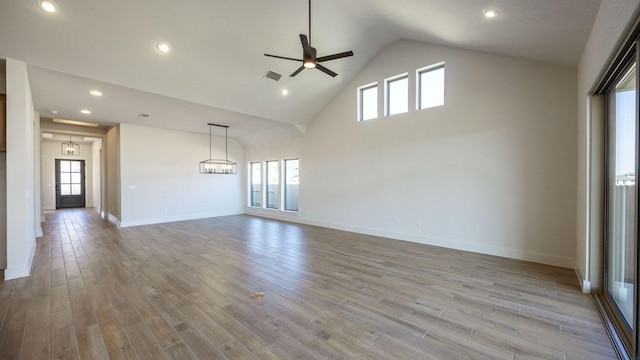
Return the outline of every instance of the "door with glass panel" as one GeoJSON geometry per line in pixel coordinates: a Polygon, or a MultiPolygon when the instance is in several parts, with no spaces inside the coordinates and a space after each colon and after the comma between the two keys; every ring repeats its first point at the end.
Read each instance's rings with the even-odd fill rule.
{"type": "Polygon", "coordinates": [[[71,160],[55,159],[56,186],[56,209],[65,208],[85,207],[85,164],[84,160],[71,160]]]}
{"type": "Polygon", "coordinates": [[[607,112],[606,140],[606,167],[605,276],[605,296],[619,332],[625,339],[627,347],[632,347],[636,335],[637,281],[637,224],[638,220],[636,176],[638,168],[638,118],[637,111],[638,103],[636,61],[627,64],[627,68],[611,90],[606,93],[607,112]]]}

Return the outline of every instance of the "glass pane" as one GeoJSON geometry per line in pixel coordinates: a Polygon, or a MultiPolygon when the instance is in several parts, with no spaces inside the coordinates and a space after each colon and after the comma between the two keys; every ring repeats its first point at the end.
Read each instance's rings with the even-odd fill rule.
{"type": "Polygon", "coordinates": [[[423,109],[438,106],[444,105],[444,66],[432,70],[428,70],[420,73],[419,80],[420,84],[419,85],[420,96],[419,101],[419,109],[423,109]]]}
{"type": "Polygon", "coordinates": [[[61,195],[71,195],[71,185],[61,185],[61,195]]]}
{"type": "Polygon", "coordinates": [[[81,170],[81,163],[78,161],[71,161],[71,171],[74,172],[80,172],[81,170]]]}
{"type": "Polygon", "coordinates": [[[60,176],[60,180],[61,184],[67,184],[71,183],[71,174],[69,173],[61,173],[60,176]]]}
{"type": "Polygon", "coordinates": [[[79,184],[72,184],[71,187],[71,195],[81,195],[81,185],[79,184]]]}
{"type": "Polygon", "coordinates": [[[262,178],[261,171],[261,164],[258,162],[254,163],[251,163],[251,169],[250,167],[251,175],[251,206],[261,207],[261,182],[262,178]]]}
{"type": "Polygon", "coordinates": [[[290,160],[285,160],[285,210],[294,211],[298,211],[298,203],[299,181],[299,159],[292,159],[290,160]]]}
{"type": "Polygon", "coordinates": [[[636,69],[635,64],[617,85],[615,90],[608,94],[609,114],[608,122],[609,136],[608,148],[607,197],[607,242],[606,283],[607,291],[629,327],[633,329],[634,305],[633,307],[636,258],[636,235],[635,231],[637,206],[636,199],[636,153],[637,149],[636,126],[636,69]]]}
{"type": "Polygon", "coordinates": [[[267,202],[266,207],[268,208],[277,209],[279,196],[278,161],[267,161],[267,202]]]}
{"type": "Polygon", "coordinates": [[[80,184],[81,182],[81,174],[79,173],[72,173],[71,176],[71,182],[75,184],[80,184]]]}
{"type": "Polygon", "coordinates": [[[388,87],[387,92],[388,90],[388,115],[392,115],[400,113],[408,112],[408,77],[398,79],[391,81],[389,81],[387,85],[388,87]]]}
{"type": "Polygon", "coordinates": [[[360,93],[361,97],[360,101],[361,101],[361,120],[367,120],[372,119],[377,117],[378,101],[377,103],[378,95],[377,90],[377,86],[375,86],[365,89],[361,89],[360,93]]]}
{"type": "Polygon", "coordinates": [[[60,171],[63,172],[70,172],[71,170],[71,168],[70,161],[60,161],[60,171]]]}

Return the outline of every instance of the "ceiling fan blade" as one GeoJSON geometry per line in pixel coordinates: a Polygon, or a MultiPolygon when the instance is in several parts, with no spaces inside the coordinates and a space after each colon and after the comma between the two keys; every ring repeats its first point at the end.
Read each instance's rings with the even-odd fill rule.
{"type": "Polygon", "coordinates": [[[321,71],[333,77],[337,76],[338,74],[319,64],[316,64],[316,68],[321,71]]]}
{"type": "Polygon", "coordinates": [[[344,52],[326,56],[319,57],[315,60],[318,62],[328,61],[347,57],[352,56],[354,55],[352,51],[346,51],[348,52],[344,52]]]}
{"type": "Polygon", "coordinates": [[[300,59],[295,59],[293,58],[280,56],[268,54],[264,54],[265,56],[270,57],[276,58],[289,60],[296,61],[304,61],[300,59]]]}
{"type": "Polygon", "coordinates": [[[303,66],[302,66],[299,68],[294,72],[290,75],[290,77],[294,77],[295,76],[303,70],[306,68],[303,66]]]}
{"type": "Polygon", "coordinates": [[[307,57],[311,57],[312,55],[311,48],[308,41],[307,36],[304,34],[300,34],[300,37],[304,54],[307,57]]]}

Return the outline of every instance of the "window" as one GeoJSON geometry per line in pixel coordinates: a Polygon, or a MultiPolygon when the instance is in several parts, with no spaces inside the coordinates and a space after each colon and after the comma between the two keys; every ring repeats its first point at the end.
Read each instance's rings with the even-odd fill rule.
{"type": "Polygon", "coordinates": [[[390,79],[385,80],[386,87],[385,88],[386,93],[385,114],[387,116],[408,112],[408,74],[403,74],[390,79]]]}
{"type": "Polygon", "coordinates": [[[280,163],[277,160],[273,161],[266,161],[266,208],[273,209],[278,209],[279,195],[279,174],[278,163],[280,163]]]}
{"type": "Polygon", "coordinates": [[[377,118],[378,114],[378,88],[377,83],[373,83],[359,88],[358,91],[359,95],[358,96],[359,107],[358,112],[358,120],[363,121],[372,119],[377,118]]]}
{"type": "MultiPolygon", "coordinates": [[[[592,112],[589,120],[595,125],[604,119],[604,164],[600,165],[596,155],[592,161],[595,165],[593,169],[601,168],[604,182],[604,194],[603,209],[597,206],[592,206],[592,223],[604,226],[603,237],[603,255],[596,250],[594,259],[604,255],[600,266],[601,272],[594,271],[596,282],[600,281],[600,275],[603,283],[603,291],[595,294],[596,305],[603,314],[603,318],[617,352],[621,354],[620,358],[636,359],[640,353],[638,346],[640,342],[639,321],[638,311],[640,307],[640,283],[638,273],[639,218],[637,176],[640,165],[638,151],[640,140],[638,133],[640,126],[639,110],[640,98],[637,89],[638,79],[637,70],[640,59],[638,49],[640,37],[640,20],[637,20],[633,28],[624,40],[605,70],[594,90],[592,112]],[[602,217],[596,214],[603,210],[602,217]],[[604,104],[602,113],[598,110],[604,104]]],[[[601,148],[592,145],[593,153],[597,154],[601,148]]],[[[599,190],[594,190],[592,196],[599,196],[599,190]]],[[[598,178],[593,183],[598,184],[598,178]]]]}
{"type": "Polygon", "coordinates": [[[299,182],[299,159],[290,159],[288,160],[284,160],[284,167],[285,171],[284,178],[284,209],[288,211],[298,211],[298,204],[299,182]]]}
{"type": "Polygon", "coordinates": [[[637,120],[636,63],[633,62],[623,76],[611,90],[606,93],[607,115],[607,154],[605,203],[605,282],[606,298],[615,317],[626,339],[632,339],[636,333],[635,312],[636,272],[637,232],[637,215],[638,211],[636,183],[637,161],[636,151],[638,145],[637,132],[637,120]]]}
{"type": "Polygon", "coordinates": [[[250,206],[257,207],[261,207],[262,197],[262,193],[261,189],[262,185],[262,181],[261,162],[253,162],[249,164],[250,168],[250,206]]]}
{"type": "Polygon", "coordinates": [[[444,105],[444,80],[445,70],[444,63],[441,63],[418,70],[417,93],[417,109],[419,110],[444,105]]]}

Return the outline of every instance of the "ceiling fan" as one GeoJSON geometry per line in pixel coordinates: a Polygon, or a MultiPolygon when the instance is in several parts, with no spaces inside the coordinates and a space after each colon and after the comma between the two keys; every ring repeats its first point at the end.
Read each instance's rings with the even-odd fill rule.
{"type": "Polygon", "coordinates": [[[338,74],[320,64],[322,62],[353,56],[353,52],[351,51],[344,52],[326,56],[317,57],[317,49],[311,46],[311,0],[309,0],[309,38],[304,34],[300,34],[300,36],[303,52],[303,59],[299,59],[269,54],[264,54],[264,56],[295,61],[300,61],[304,64],[290,75],[292,78],[306,68],[309,69],[315,68],[333,77],[337,76],[338,74]]]}

